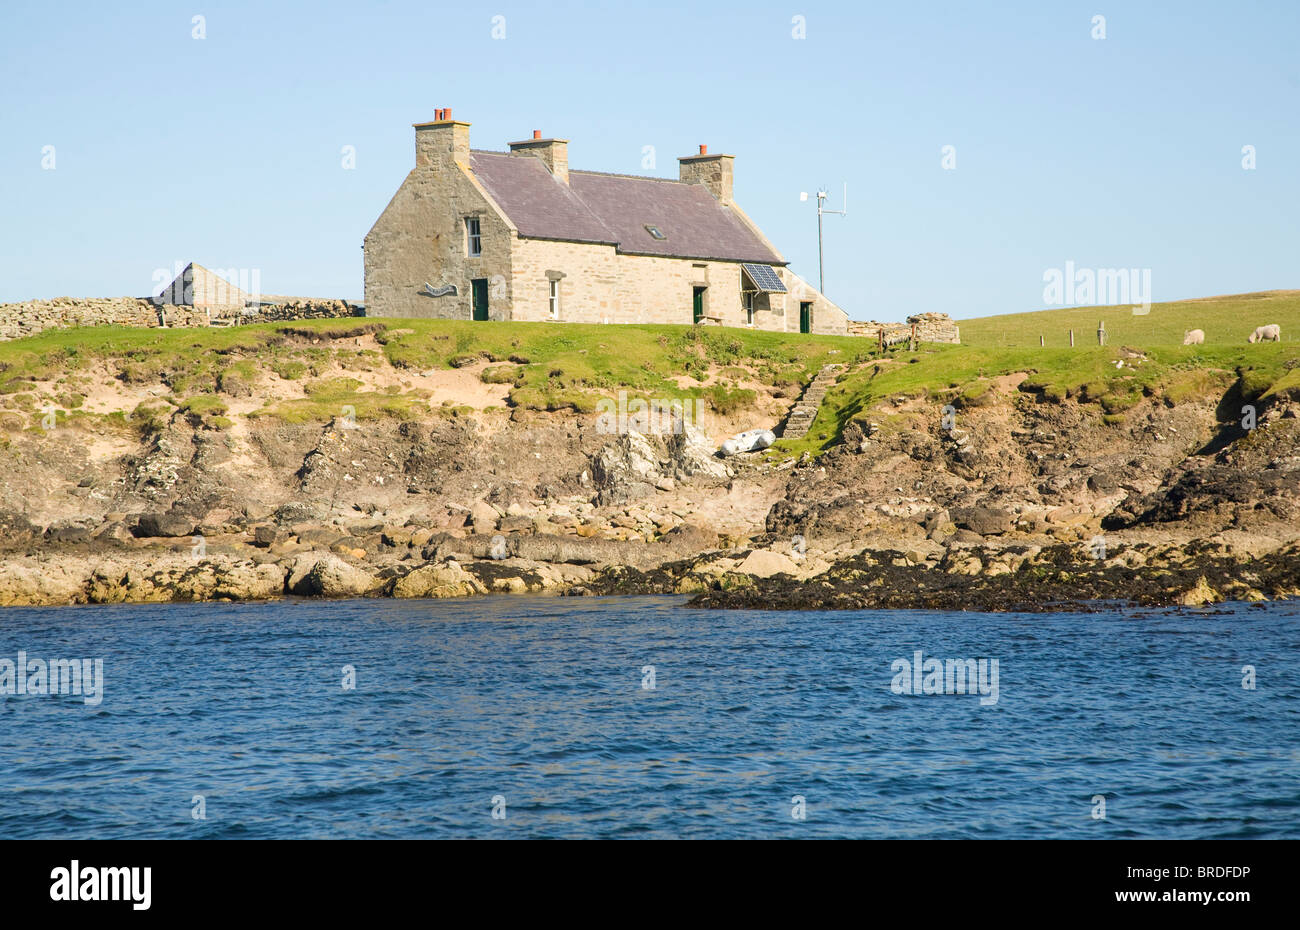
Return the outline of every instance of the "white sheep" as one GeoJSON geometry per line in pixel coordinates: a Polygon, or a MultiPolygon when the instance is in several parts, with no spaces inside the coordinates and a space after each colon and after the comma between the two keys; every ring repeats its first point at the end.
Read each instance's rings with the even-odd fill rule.
{"type": "Polygon", "coordinates": [[[1183,346],[1192,345],[1199,345],[1204,343],[1205,335],[1202,329],[1193,329],[1184,333],[1183,346]]]}
{"type": "Polygon", "coordinates": [[[1272,341],[1276,342],[1280,341],[1280,326],[1277,324],[1269,324],[1263,326],[1257,327],[1248,339],[1248,343],[1255,343],[1265,341],[1272,341]]]}

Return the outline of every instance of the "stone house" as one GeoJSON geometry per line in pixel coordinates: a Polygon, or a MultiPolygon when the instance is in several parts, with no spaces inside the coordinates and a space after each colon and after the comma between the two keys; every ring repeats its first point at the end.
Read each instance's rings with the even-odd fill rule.
{"type": "Polygon", "coordinates": [[[218,273],[196,263],[190,263],[152,300],[156,305],[173,305],[212,309],[241,309],[252,299],[252,295],[228,281],[218,273]]]}
{"type": "Polygon", "coordinates": [[[500,152],[470,149],[469,123],[451,119],[450,109],[436,111],[435,121],[415,124],[415,165],[364,240],[365,303],[367,316],[603,323],[710,324],[792,332],[848,333],[848,315],[789,269],[780,253],[732,199],[734,156],[706,152],[680,158],[680,181],[569,169],[566,140],[542,138],[540,131],[500,152]]]}

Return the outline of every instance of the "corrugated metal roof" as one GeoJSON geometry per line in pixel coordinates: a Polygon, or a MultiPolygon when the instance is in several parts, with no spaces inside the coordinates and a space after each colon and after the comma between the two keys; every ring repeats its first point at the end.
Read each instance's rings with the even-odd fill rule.
{"type": "Polygon", "coordinates": [[[539,158],[473,150],[470,163],[475,175],[513,222],[522,237],[616,244],[623,253],[775,264],[785,264],[731,209],[717,202],[702,185],[660,179],[570,170],[568,186],[551,175],[539,158]],[[656,226],[666,238],[656,240],[645,226],[656,226]]]}

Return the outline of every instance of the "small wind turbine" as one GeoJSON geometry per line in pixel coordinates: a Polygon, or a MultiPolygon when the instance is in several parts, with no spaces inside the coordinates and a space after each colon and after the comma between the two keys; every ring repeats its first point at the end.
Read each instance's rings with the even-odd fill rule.
{"type": "MultiPolygon", "coordinates": [[[[819,267],[819,291],[825,296],[824,277],[823,236],[823,223],[822,218],[824,214],[847,216],[847,183],[845,181],[843,195],[843,209],[839,210],[826,209],[824,204],[828,194],[824,188],[818,190],[816,194],[817,200],[818,228],[819,267]]],[[[805,191],[800,193],[800,202],[807,202],[809,194],[805,191]]]]}

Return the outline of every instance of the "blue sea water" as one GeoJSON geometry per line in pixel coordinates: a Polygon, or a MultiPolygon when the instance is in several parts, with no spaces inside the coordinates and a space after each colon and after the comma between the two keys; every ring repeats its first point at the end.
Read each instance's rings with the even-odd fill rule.
{"type": "Polygon", "coordinates": [[[356,601],[0,609],[0,657],[103,658],[105,697],[97,707],[74,695],[0,695],[0,836],[90,838],[508,837],[1223,838],[1300,837],[1300,604],[1044,615],[949,612],[728,612],[685,609],[681,598],[500,598],[449,601],[356,601]],[[970,694],[896,694],[892,663],[927,657],[999,660],[998,703],[970,694]],[[1255,669],[1255,689],[1242,688],[1244,666],[1255,669]],[[345,665],[355,668],[355,689],[344,688],[345,665]]]}

